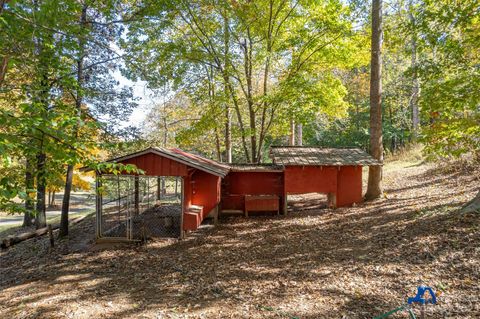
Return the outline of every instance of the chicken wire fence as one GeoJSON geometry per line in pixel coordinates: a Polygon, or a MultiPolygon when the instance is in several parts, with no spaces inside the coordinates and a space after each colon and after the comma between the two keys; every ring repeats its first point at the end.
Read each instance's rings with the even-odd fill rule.
{"type": "Polygon", "coordinates": [[[97,178],[97,238],[106,238],[124,240],[145,240],[150,238],[167,237],[165,238],[180,237],[182,228],[182,177],[161,176],[157,177],[148,176],[102,175],[97,178]]]}

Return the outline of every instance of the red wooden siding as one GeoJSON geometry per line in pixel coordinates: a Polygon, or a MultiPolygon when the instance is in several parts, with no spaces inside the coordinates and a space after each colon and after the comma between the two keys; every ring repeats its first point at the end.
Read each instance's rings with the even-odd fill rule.
{"type": "Polygon", "coordinates": [[[301,194],[317,192],[318,193],[335,193],[337,190],[337,174],[338,168],[329,166],[287,166],[285,169],[285,190],[287,194],[301,194]]]}
{"type": "Polygon", "coordinates": [[[336,207],[350,206],[354,203],[358,203],[362,201],[362,167],[360,166],[298,166],[287,166],[285,169],[285,190],[287,194],[298,194],[314,192],[321,193],[335,193],[336,197],[336,207]]]}
{"type": "Polygon", "coordinates": [[[229,194],[244,194],[255,195],[270,194],[283,195],[283,172],[230,172],[225,178],[223,184],[229,194]]]}
{"type": "Polygon", "coordinates": [[[183,210],[186,211],[192,204],[192,185],[190,176],[185,176],[183,182],[184,180],[184,188],[183,190],[184,192],[183,196],[184,204],[183,210]]]}
{"type": "MultiPolygon", "coordinates": [[[[230,171],[223,180],[217,176],[154,153],[145,153],[119,162],[126,164],[133,164],[144,171],[147,176],[180,176],[184,177],[183,230],[194,230],[198,228],[203,220],[221,201],[223,209],[245,210],[245,195],[278,195],[280,211],[284,209],[284,199],[287,194],[299,194],[315,192],[322,193],[335,193],[337,207],[348,206],[362,201],[362,166],[286,166],[284,171],[230,171]],[[202,206],[203,210],[197,213],[190,211],[192,205],[202,206]]],[[[272,207],[277,208],[272,201],[277,199],[260,198],[256,204],[253,200],[251,205],[261,205],[256,210],[266,210],[272,207]]]]}
{"type": "Polygon", "coordinates": [[[204,209],[202,219],[206,217],[211,210],[220,202],[220,188],[221,178],[217,176],[201,171],[197,170],[192,176],[192,204],[194,205],[203,206],[204,209]]]}
{"type": "Polygon", "coordinates": [[[350,206],[354,203],[358,203],[362,201],[362,166],[342,166],[338,173],[336,200],[337,207],[341,207],[350,206]]]}
{"type": "Polygon", "coordinates": [[[244,210],[245,206],[245,195],[277,195],[281,200],[284,195],[283,172],[230,172],[224,179],[222,185],[222,209],[229,210],[244,210]]]}
{"type": "Polygon", "coordinates": [[[189,167],[186,165],[159,155],[151,153],[146,153],[120,162],[124,164],[133,164],[145,171],[145,175],[154,176],[182,176],[184,179],[184,205],[183,209],[184,215],[184,221],[183,230],[193,230],[197,229],[203,220],[214,207],[219,204],[221,193],[220,188],[221,182],[221,178],[203,171],[189,167]],[[200,214],[190,213],[187,211],[191,205],[203,206],[203,210],[200,214]]]}
{"type": "Polygon", "coordinates": [[[246,195],[245,198],[245,212],[247,216],[249,211],[273,211],[279,213],[280,209],[280,197],[276,195],[246,195]]]}
{"type": "Polygon", "coordinates": [[[217,176],[198,170],[196,170],[191,176],[185,178],[184,199],[184,217],[183,230],[193,230],[197,229],[210,212],[219,204],[221,191],[221,178],[217,176]],[[203,210],[199,213],[189,213],[188,210],[191,205],[202,206],[203,210]]]}
{"type": "Polygon", "coordinates": [[[147,153],[126,160],[120,161],[120,163],[127,164],[134,164],[139,168],[145,171],[145,175],[154,176],[187,176],[187,166],[183,164],[162,156],[155,154],[151,153],[147,153]]]}

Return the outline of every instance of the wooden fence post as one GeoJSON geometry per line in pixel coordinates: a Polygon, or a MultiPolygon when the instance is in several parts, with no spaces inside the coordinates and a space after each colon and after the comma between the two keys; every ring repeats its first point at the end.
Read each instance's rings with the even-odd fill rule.
{"type": "Polygon", "coordinates": [[[219,205],[216,205],[214,209],[215,209],[214,214],[214,226],[217,226],[218,225],[219,209],[219,205]]]}
{"type": "Polygon", "coordinates": [[[327,196],[328,203],[328,207],[331,208],[335,209],[336,207],[336,193],[328,193],[327,196]]]}
{"type": "Polygon", "coordinates": [[[135,215],[139,215],[140,211],[139,202],[139,176],[135,176],[134,185],[134,201],[135,211],[135,215]]]}

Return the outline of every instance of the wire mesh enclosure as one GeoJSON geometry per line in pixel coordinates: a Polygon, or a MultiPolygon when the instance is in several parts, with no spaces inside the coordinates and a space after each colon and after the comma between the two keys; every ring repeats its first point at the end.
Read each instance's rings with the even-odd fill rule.
{"type": "Polygon", "coordinates": [[[100,175],[97,179],[97,238],[105,238],[123,240],[143,240],[162,237],[170,238],[181,236],[182,224],[182,188],[182,177],[157,176],[100,175]]]}

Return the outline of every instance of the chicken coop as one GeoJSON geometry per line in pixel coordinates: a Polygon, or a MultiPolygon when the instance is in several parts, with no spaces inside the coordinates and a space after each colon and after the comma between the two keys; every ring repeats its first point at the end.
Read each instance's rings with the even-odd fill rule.
{"type": "Polygon", "coordinates": [[[181,177],[170,176],[100,175],[97,180],[98,197],[97,202],[97,238],[108,238],[118,240],[122,239],[129,240],[143,240],[154,237],[177,237],[181,236],[182,200],[183,181],[181,177]]]}
{"type": "Polygon", "coordinates": [[[97,171],[96,236],[98,241],[141,241],[152,238],[176,238],[183,237],[185,232],[196,230],[207,216],[211,215],[216,223],[218,215],[218,206],[220,202],[220,180],[228,173],[228,166],[176,149],[149,148],[150,149],[111,160],[111,162],[134,165],[145,172],[145,175],[131,174],[126,172],[115,175],[105,174],[97,171]]]}
{"type": "Polygon", "coordinates": [[[159,237],[183,237],[188,232],[197,230],[205,219],[210,215],[216,223],[220,213],[225,214],[240,214],[246,217],[260,213],[287,214],[288,195],[315,193],[327,195],[327,205],[333,208],[353,205],[362,201],[362,167],[382,164],[358,148],[344,149],[313,147],[272,147],[270,151],[272,164],[225,164],[177,149],[156,148],[152,147],[145,150],[108,161],[124,164],[132,164],[144,171],[144,175],[125,173],[110,175],[97,172],[97,240],[120,240],[133,241],[159,237]]]}

